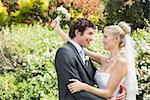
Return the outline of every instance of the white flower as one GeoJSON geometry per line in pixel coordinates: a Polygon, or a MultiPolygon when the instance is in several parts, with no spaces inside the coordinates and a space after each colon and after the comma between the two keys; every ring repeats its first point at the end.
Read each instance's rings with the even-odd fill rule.
{"type": "Polygon", "coordinates": [[[70,19],[70,14],[66,8],[64,8],[61,4],[61,6],[57,8],[57,11],[65,15],[65,19],[68,20],[70,19]]]}
{"type": "Polygon", "coordinates": [[[88,62],[89,60],[89,56],[85,56],[85,62],[88,62]]]}
{"type": "Polygon", "coordinates": [[[67,13],[66,15],[66,19],[69,20],[71,16],[70,17],[70,13],[67,13]]]}
{"type": "Polygon", "coordinates": [[[47,48],[48,49],[44,52],[44,56],[47,58],[49,58],[51,54],[50,53],[49,49],[47,48]]]}
{"type": "Polygon", "coordinates": [[[32,78],[33,81],[37,80],[35,79],[37,78],[32,78]]]}
{"type": "Polygon", "coordinates": [[[145,66],[141,66],[141,68],[143,71],[147,71],[147,67],[145,66]]]}
{"type": "Polygon", "coordinates": [[[68,13],[67,9],[65,9],[62,5],[56,9],[58,10],[56,11],[62,12],[64,14],[68,13]]]}
{"type": "Polygon", "coordinates": [[[144,94],[144,100],[149,100],[150,96],[150,94],[144,94]]]}
{"type": "Polygon", "coordinates": [[[148,69],[148,75],[150,75],[150,69],[148,69]]]}
{"type": "Polygon", "coordinates": [[[26,66],[26,63],[23,63],[23,66],[26,66]]]}

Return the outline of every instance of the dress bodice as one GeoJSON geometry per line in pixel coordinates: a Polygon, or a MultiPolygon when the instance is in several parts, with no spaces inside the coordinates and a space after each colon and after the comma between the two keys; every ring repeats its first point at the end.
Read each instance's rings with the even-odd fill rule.
{"type": "MultiPolygon", "coordinates": [[[[108,73],[96,71],[94,78],[96,83],[98,86],[98,88],[103,89],[105,89],[107,86],[110,76],[110,74],[108,73]]],[[[118,86],[115,90],[113,94],[113,96],[116,96],[119,92],[120,85],[124,83],[125,79],[126,78],[123,78],[118,86]]]]}

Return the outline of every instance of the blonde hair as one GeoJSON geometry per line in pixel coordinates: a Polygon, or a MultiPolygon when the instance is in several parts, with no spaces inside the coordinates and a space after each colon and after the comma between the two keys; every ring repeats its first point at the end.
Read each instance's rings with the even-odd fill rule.
{"type": "Polygon", "coordinates": [[[126,22],[122,21],[117,24],[119,25],[113,25],[107,26],[104,28],[104,32],[106,30],[110,30],[111,34],[114,36],[119,36],[121,40],[120,44],[119,45],[120,49],[121,48],[125,46],[124,38],[126,34],[130,34],[131,32],[131,28],[126,22]]]}

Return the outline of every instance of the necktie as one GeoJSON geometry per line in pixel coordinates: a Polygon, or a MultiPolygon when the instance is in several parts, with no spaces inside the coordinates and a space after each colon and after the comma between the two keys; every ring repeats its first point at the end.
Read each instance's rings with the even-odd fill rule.
{"type": "Polygon", "coordinates": [[[85,55],[83,50],[82,50],[79,52],[81,57],[84,63],[85,61],[84,62],[85,59],[85,55]]]}

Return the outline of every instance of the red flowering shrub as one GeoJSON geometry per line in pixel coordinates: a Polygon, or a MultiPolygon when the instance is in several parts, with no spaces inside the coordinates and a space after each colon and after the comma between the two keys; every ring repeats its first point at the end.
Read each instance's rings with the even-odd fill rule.
{"type": "MultiPolygon", "coordinates": [[[[99,5],[100,5],[102,0],[2,0],[2,5],[7,8],[7,11],[5,11],[9,14],[5,14],[5,20],[7,17],[7,21],[2,21],[8,23],[3,24],[3,26],[9,24],[7,25],[15,24],[19,23],[32,24],[37,21],[38,21],[43,24],[49,26],[51,21],[57,16],[56,10],[58,6],[62,5],[66,8],[68,9],[68,10],[71,14],[72,19],[76,19],[80,17],[85,17],[92,20],[95,23],[97,23],[102,16],[103,11],[99,5]]],[[[64,24],[69,23],[67,22],[62,22],[63,25],[62,26],[64,26],[64,24]]]]}
{"type": "Polygon", "coordinates": [[[63,4],[67,7],[73,7],[74,10],[78,10],[77,11],[82,13],[84,17],[85,16],[86,17],[90,15],[95,14],[95,12],[94,14],[95,10],[98,10],[99,12],[99,9],[102,9],[97,6],[101,3],[102,0],[72,0],[74,1],[70,0],[60,0],[61,3],[65,3],[63,4]]]}

